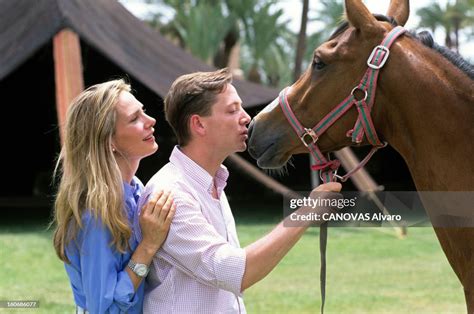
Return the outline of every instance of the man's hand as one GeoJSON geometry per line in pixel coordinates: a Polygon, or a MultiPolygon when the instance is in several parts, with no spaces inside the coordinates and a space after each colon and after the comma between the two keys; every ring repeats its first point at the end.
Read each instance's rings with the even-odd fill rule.
{"type": "Polygon", "coordinates": [[[339,193],[342,187],[341,183],[335,182],[331,182],[322,184],[315,188],[310,194],[309,198],[310,198],[316,201],[311,204],[319,204],[315,206],[300,207],[300,210],[305,213],[314,213],[320,215],[322,218],[324,213],[333,213],[337,212],[337,207],[330,205],[335,203],[331,200],[337,200],[342,198],[342,195],[339,193]]]}

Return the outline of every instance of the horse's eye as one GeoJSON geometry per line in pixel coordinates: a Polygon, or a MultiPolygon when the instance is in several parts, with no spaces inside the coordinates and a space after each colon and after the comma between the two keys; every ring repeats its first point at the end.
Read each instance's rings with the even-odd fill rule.
{"type": "Polygon", "coordinates": [[[318,58],[317,57],[313,59],[313,67],[317,70],[322,70],[326,65],[325,63],[318,58]]]}

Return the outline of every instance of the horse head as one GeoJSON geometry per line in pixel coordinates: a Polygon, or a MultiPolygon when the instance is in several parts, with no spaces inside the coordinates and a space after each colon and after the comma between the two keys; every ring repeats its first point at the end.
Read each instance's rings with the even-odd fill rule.
{"type": "MultiPolygon", "coordinates": [[[[314,50],[312,62],[307,69],[295,83],[286,90],[285,94],[271,103],[253,119],[249,129],[249,153],[256,159],[259,166],[265,168],[278,168],[284,165],[293,154],[307,153],[308,149],[304,142],[314,140],[322,153],[334,151],[354,144],[347,132],[353,128],[359,114],[355,107],[351,108],[318,137],[309,137],[307,133],[300,139],[288,122],[282,108],[279,104],[286,97],[289,106],[293,112],[296,119],[306,128],[311,128],[325,117],[352,92],[355,99],[364,98],[363,91],[356,88],[367,69],[367,59],[376,46],[380,44],[389,31],[393,29],[395,24],[404,25],[409,17],[409,5],[408,0],[391,0],[387,14],[388,18],[384,16],[375,16],[370,13],[361,0],[345,0],[347,22],[343,23],[328,40],[314,50]]],[[[376,129],[383,135],[384,123],[381,111],[383,107],[384,97],[377,92],[375,105],[371,114],[376,129]]],[[[369,144],[365,137],[355,144],[359,145],[369,144]]],[[[391,66],[389,58],[385,67],[391,66]]]]}
{"type": "MultiPolygon", "coordinates": [[[[372,15],[360,0],[345,0],[347,22],[337,29],[330,39],[314,50],[312,63],[301,77],[253,119],[249,128],[249,153],[256,159],[259,167],[276,168],[283,166],[293,154],[310,152],[316,161],[325,181],[338,178],[334,172],[338,164],[323,157],[324,153],[334,151],[346,146],[370,144],[376,149],[385,140],[405,159],[418,191],[436,191],[435,195],[441,195],[443,199],[434,201],[425,196],[421,199],[432,220],[441,245],[454,271],[462,283],[466,299],[468,313],[474,313],[474,227],[446,227],[453,218],[471,222],[474,214],[469,200],[467,211],[460,213],[458,205],[443,193],[450,191],[474,191],[474,146],[472,140],[474,136],[474,66],[448,50],[410,35],[399,37],[406,32],[401,26],[407,21],[409,14],[408,0],[392,0],[386,16],[372,15]]],[[[339,179],[344,180],[349,173],[339,179]]]]}

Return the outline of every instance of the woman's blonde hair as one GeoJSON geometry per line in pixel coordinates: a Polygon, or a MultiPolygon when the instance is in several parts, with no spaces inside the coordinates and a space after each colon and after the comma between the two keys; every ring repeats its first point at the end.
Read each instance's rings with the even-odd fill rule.
{"type": "Polygon", "coordinates": [[[55,169],[55,177],[60,176],[60,181],[56,197],[54,218],[55,228],[53,242],[58,257],[65,262],[70,263],[65,251],[68,244],[76,238],[79,229],[83,227],[82,217],[85,210],[90,210],[95,220],[99,219],[110,231],[113,239],[111,244],[120,252],[124,252],[128,247],[128,240],[131,235],[131,229],[124,208],[124,197],[122,176],[114,155],[111,141],[115,131],[116,121],[116,106],[120,93],[130,91],[130,85],[119,79],[91,86],[74,99],[67,112],[64,141],[55,169]]]}

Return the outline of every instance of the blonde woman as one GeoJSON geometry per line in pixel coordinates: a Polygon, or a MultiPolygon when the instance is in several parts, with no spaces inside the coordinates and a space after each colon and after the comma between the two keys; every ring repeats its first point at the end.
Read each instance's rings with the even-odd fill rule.
{"type": "Polygon", "coordinates": [[[76,313],[141,313],[144,289],[143,279],[147,274],[152,258],[166,238],[175,209],[170,192],[159,192],[143,207],[137,219],[137,202],[144,185],[135,177],[141,159],[155,153],[158,147],[153,135],[155,120],[144,112],[143,106],[130,92],[130,86],[120,79],[92,86],[78,96],[68,110],[63,148],[56,168],[61,177],[55,204],[55,219],[54,246],[58,256],[63,261],[70,280],[76,305],[76,313]],[[139,221],[144,239],[139,243],[133,231],[133,220],[139,221]]]}

